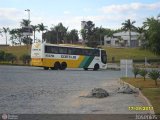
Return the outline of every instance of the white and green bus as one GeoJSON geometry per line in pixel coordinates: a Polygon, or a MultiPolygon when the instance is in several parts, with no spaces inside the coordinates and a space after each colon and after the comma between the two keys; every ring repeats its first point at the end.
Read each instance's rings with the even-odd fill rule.
{"type": "Polygon", "coordinates": [[[95,70],[102,69],[106,69],[107,67],[107,58],[106,51],[102,49],[96,48],[86,47],[74,45],[61,44],[57,45],[59,44],[40,43],[35,43],[32,45],[31,52],[31,65],[33,66],[37,66],[42,67],[46,70],[50,69],[55,70],[59,70],[57,69],[63,70],[67,68],[82,68],[85,70],[91,69],[95,70]]]}

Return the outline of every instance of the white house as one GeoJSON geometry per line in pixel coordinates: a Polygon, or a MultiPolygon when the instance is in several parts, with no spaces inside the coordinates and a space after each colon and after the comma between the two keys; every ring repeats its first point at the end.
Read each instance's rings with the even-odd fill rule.
{"type": "Polygon", "coordinates": [[[136,47],[140,46],[141,43],[140,43],[138,39],[139,35],[139,33],[135,32],[131,32],[131,42],[130,39],[129,32],[116,32],[118,33],[114,33],[113,36],[113,37],[104,36],[104,45],[116,47],[136,47]]]}

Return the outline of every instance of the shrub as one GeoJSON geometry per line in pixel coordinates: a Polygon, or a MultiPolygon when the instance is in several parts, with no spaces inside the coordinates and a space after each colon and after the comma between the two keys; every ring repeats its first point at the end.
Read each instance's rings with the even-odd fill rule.
{"type": "Polygon", "coordinates": [[[155,85],[157,86],[158,85],[157,80],[160,76],[160,72],[157,70],[151,70],[153,71],[149,72],[149,77],[153,80],[155,80],[155,85]]]}
{"type": "Polygon", "coordinates": [[[139,73],[144,79],[145,82],[146,75],[148,74],[148,71],[145,69],[141,69],[140,71],[139,69],[139,73]]]}
{"type": "Polygon", "coordinates": [[[27,54],[23,54],[20,58],[22,60],[23,64],[29,64],[30,60],[31,60],[31,56],[27,54]]]}
{"type": "Polygon", "coordinates": [[[16,56],[11,53],[5,53],[4,58],[4,60],[8,62],[12,62],[12,65],[16,59],[16,56]]]}
{"type": "Polygon", "coordinates": [[[134,73],[135,79],[136,77],[139,73],[140,69],[136,67],[134,67],[132,71],[134,73]]]}
{"type": "Polygon", "coordinates": [[[5,52],[0,50],[0,61],[4,61],[4,58],[5,52]]]}

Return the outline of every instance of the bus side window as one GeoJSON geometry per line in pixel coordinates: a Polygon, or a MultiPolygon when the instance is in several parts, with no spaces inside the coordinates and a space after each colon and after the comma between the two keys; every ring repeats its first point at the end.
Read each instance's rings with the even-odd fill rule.
{"type": "Polygon", "coordinates": [[[58,47],[52,46],[51,49],[51,53],[58,54],[58,47]]]}
{"type": "Polygon", "coordinates": [[[93,56],[93,50],[89,49],[84,49],[83,52],[84,55],[89,56],[93,56]]]}
{"type": "Polygon", "coordinates": [[[53,53],[57,54],[58,52],[58,48],[54,46],[45,46],[45,53],[53,53]]]}
{"type": "Polygon", "coordinates": [[[74,50],[72,48],[68,48],[68,54],[72,55],[74,53],[72,51],[74,50]]]}
{"type": "Polygon", "coordinates": [[[59,47],[59,54],[67,54],[67,48],[65,47],[59,47]]]}
{"type": "Polygon", "coordinates": [[[100,51],[98,49],[94,49],[93,51],[93,55],[96,56],[100,56],[100,51]]]}

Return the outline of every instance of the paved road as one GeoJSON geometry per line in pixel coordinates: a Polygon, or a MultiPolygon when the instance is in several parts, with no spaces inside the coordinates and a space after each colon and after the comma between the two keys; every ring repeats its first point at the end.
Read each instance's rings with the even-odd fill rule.
{"type": "Polygon", "coordinates": [[[105,106],[103,105],[107,102],[105,98],[100,100],[96,99],[92,99],[80,98],[79,96],[86,94],[90,90],[96,87],[104,87],[111,91],[118,87],[117,80],[122,74],[120,71],[111,71],[107,70],[95,71],[84,71],[80,69],[70,69],[63,71],[53,71],[51,70],[45,71],[41,68],[34,67],[14,66],[0,66],[0,113],[90,113],[94,112],[101,113],[126,113],[128,110],[127,105],[141,105],[143,104],[141,100],[133,95],[117,95],[113,96],[108,99],[110,103],[105,106]],[[125,102],[122,104],[119,102],[125,102]]]}

